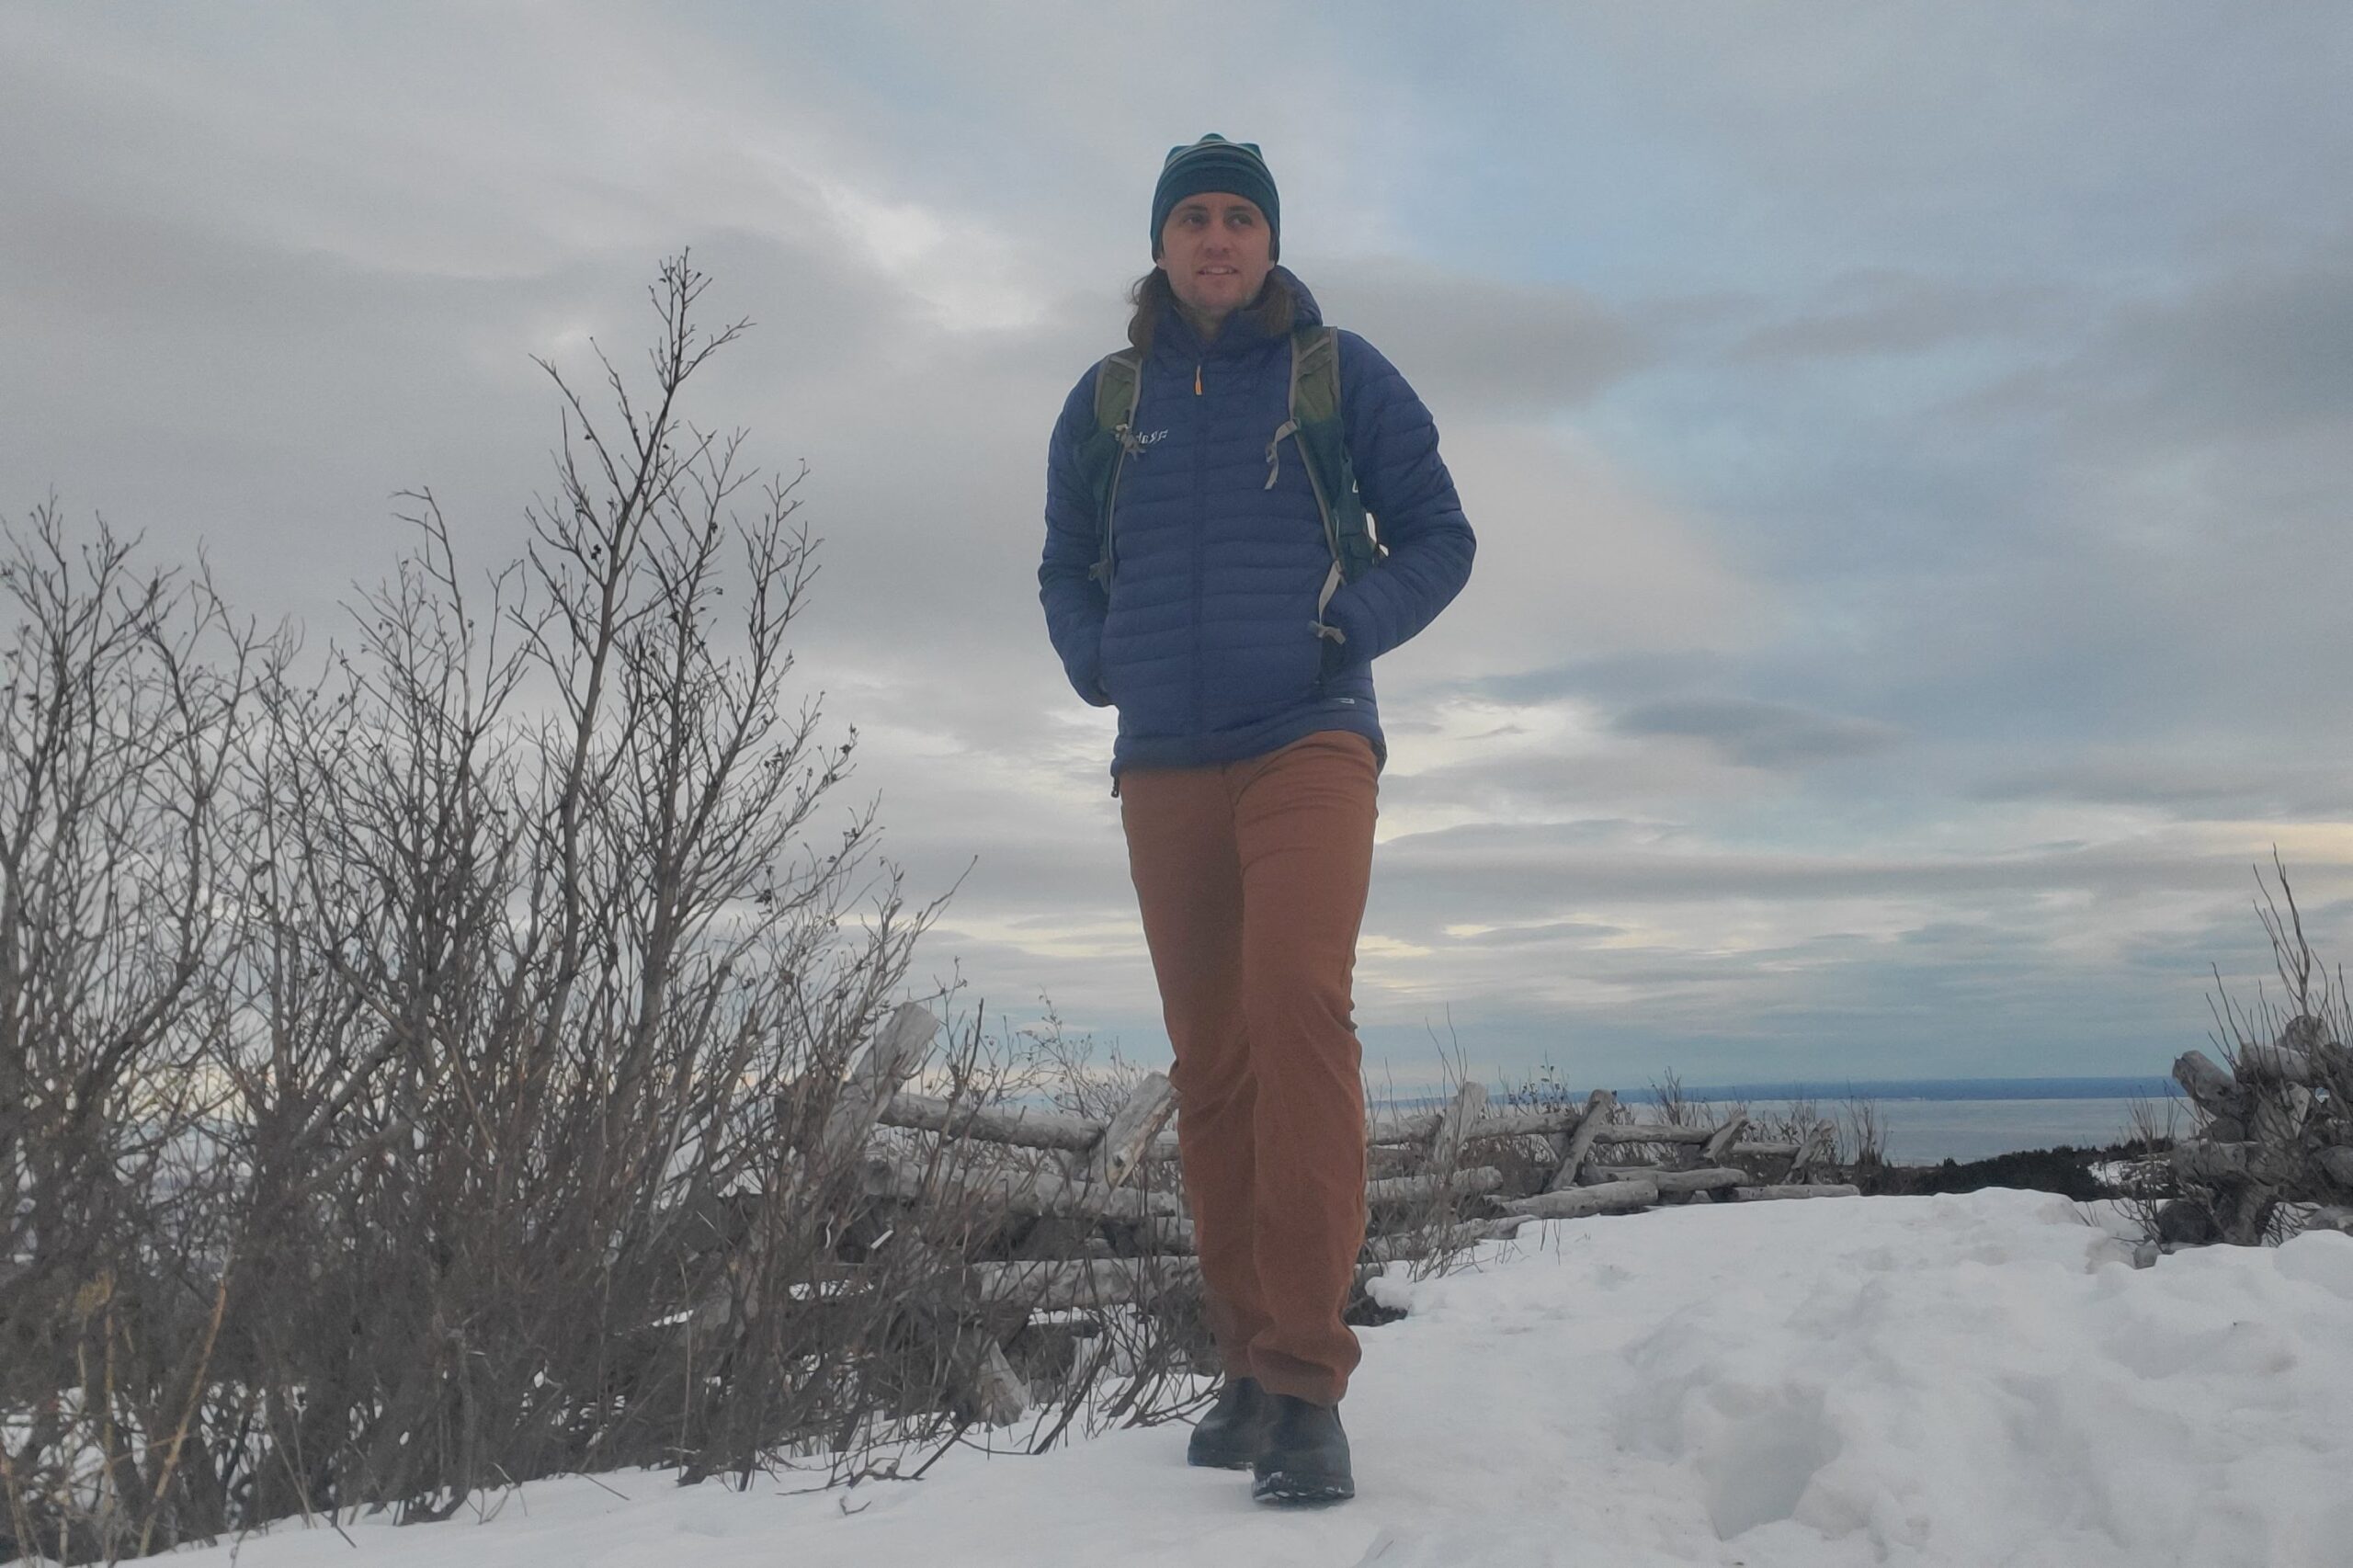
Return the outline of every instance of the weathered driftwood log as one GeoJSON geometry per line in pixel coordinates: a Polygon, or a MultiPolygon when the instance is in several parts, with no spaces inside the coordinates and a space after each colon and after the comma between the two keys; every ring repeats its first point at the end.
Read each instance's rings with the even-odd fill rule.
{"type": "Polygon", "coordinates": [[[1107,1187],[1119,1187],[1142,1161],[1151,1143],[1175,1109],[1175,1093],[1167,1076],[1156,1072],[1145,1075],[1114,1114],[1097,1144],[1089,1151],[1084,1179],[1090,1184],[1107,1187]]]}
{"type": "Polygon", "coordinates": [[[870,1134],[881,1112],[919,1065],[938,1026],[933,1015],[920,1004],[907,1003],[898,1007],[875,1036],[836,1097],[816,1142],[819,1169],[837,1169],[855,1157],[870,1134]]]}
{"type": "Polygon", "coordinates": [[[1754,1201],[1855,1197],[1860,1196],[1860,1187],[1848,1184],[1776,1184],[1772,1185],[1734,1187],[1732,1190],[1735,1200],[1754,1201]]]}
{"type": "Polygon", "coordinates": [[[1451,1170],[1459,1164],[1464,1145],[1478,1125],[1488,1097],[1484,1084],[1468,1080],[1461,1085],[1442,1117],[1433,1135],[1430,1156],[1430,1168],[1437,1173],[1451,1170]]]}
{"type": "Polygon", "coordinates": [[[973,1381],[972,1399],[972,1413],[985,1426],[1007,1427],[1017,1422],[1029,1407],[1029,1390],[1011,1366],[1000,1344],[992,1337],[985,1346],[973,1381]]]}
{"type": "Polygon", "coordinates": [[[2171,1204],[2159,1215],[2162,1237],[2193,1242],[2216,1239],[2240,1245],[2257,1244],[2263,1238],[2286,1191],[2303,1184],[2304,1167],[2296,1152],[2250,1142],[2224,1143],[2195,1140],[2177,1145],[2171,1158],[2172,1168],[2184,1186],[2213,1189],[2211,1201],[2171,1204]],[[2220,1238],[2193,1234],[2166,1236],[2167,1220],[2177,1209],[2184,1222],[2219,1225],[2220,1238]],[[2198,1222],[2195,1210],[2206,1209],[2209,1219],[2198,1222]]]}
{"type": "Polygon", "coordinates": [[[2173,1076],[2194,1103],[2211,1116],[2243,1119],[2248,1109],[2249,1097],[2245,1086],[2200,1051],[2188,1051],[2177,1059],[2173,1068],[2173,1076]]]}
{"type": "MultiPolygon", "coordinates": [[[[1541,1136],[1563,1141],[1589,1127],[1589,1143],[1704,1144],[1722,1132],[1722,1127],[1687,1126],[1642,1122],[1613,1123],[1606,1114],[1597,1122],[1592,1116],[1594,1098],[1604,1098],[1605,1109],[1614,1109],[1617,1102],[1607,1091],[1597,1091],[1584,1108],[1506,1109],[1481,1115],[1467,1130],[1468,1138],[1482,1139],[1541,1136]]],[[[1370,1124],[1368,1139],[1373,1145],[1434,1143],[1454,1108],[1446,1110],[1378,1119],[1370,1124]]],[[[1787,1153],[1793,1145],[1759,1144],[1763,1148],[1787,1153]]],[[[1567,1143],[1560,1142],[1555,1157],[1565,1157],[1567,1143]]]]}
{"type": "Polygon", "coordinates": [[[1458,1223],[1435,1232],[1425,1231],[1369,1237],[1360,1255],[1360,1261],[1377,1263],[1410,1260],[1442,1253],[1462,1250],[1485,1241],[1512,1238],[1528,1221],[1528,1216],[1514,1215],[1501,1219],[1458,1223]]]}
{"type": "MultiPolygon", "coordinates": [[[[908,1003],[899,1006],[880,1027],[835,1094],[826,1119],[803,1145],[790,1151],[781,1186],[787,1191],[858,1174],[863,1146],[871,1134],[881,1112],[919,1066],[939,1025],[932,1014],[920,1004],[908,1003]]],[[[756,1283],[768,1276],[767,1256],[785,1233],[783,1226],[752,1224],[732,1269],[737,1278],[756,1283]]],[[[689,1314],[688,1324],[696,1332],[740,1310],[756,1317],[763,1308],[756,1289],[747,1287],[740,1303],[724,1291],[698,1304],[689,1314]]],[[[763,1203],[776,1200],[772,1192],[756,1200],[763,1203]]]]}
{"type": "Polygon", "coordinates": [[[1666,1145],[1682,1144],[1704,1145],[1716,1136],[1718,1130],[1707,1127],[1635,1122],[1608,1124],[1597,1129],[1594,1142],[1605,1144],[1623,1144],[1635,1143],[1666,1145]]]}
{"type": "Polygon", "coordinates": [[[1023,1259],[1051,1259],[1095,1255],[1110,1256],[1116,1251],[1101,1234],[1102,1221],[1093,1215],[1063,1215],[1029,1216],[1010,1256],[1023,1259]]]}
{"type": "Polygon", "coordinates": [[[1727,1153],[1739,1135],[1747,1127],[1749,1119],[1745,1113],[1735,1112],[1710,1135],[1703,1142],[1699,1155],[1700,1163],[1709,1165],[1719,1165],[1728,1157],[1727,1153]]]}
{"type": "Polygon", "coordinates": [[[2178,1179],[2210,1185],[2240,1183],[2249,1180],[2262,1150],[2253,1142],[2191,1140],[2176,1144],[2169,1160],[2178,1179]]]}
{"type": "Polygon", "coordinates": [[[1504,1175],[1498,1168],[1483,1166],[1445,1173],[1431,1172],[1417,1176],[1377,1179],[1367,1183],[1367,1202],[1373,1206],[1397,1206],[1425,1201],[1435,1198],[1443,1191],[1458,1197],[1496,1191],[1504,1183],[1504,1175]]]}
{"type": "Polygon", "coordinates": [[[2288,1084],[2310,1086],[2319,1079],[2318,1066],[2308,1049],[2279,1043],[2248,1042],[2240,1047],[2235,1065],[2237,1080],[2244,1085],[2288,1084]]]}
{"type": "Polygon", "coordinates": [[[881,1125],[949,1134],[956,1137],[1022,1147],[1084,1153],[1093,1148],[1102,1136],[1103,1125],[1066,1113],[1032,1108],[972,1105],[902,1091],[884,1107],[878,1119],[881,1125]]]}
{"type": "Polygon", "coordinates": [[[972,1265],[967,1275],[974,1300],[985,1304],[1049,1312],[1141,1301],[1171,1284],[1192,1282],[1199,1278],[1197,1259],[1155,1256],[1140,1258],[1102,1258],[1071,1261],[972,1265]]]}
{"type": "Polygon", "coordinates": [[[2222,1142],[2193,1140],[2177,1144],[2170,1156],[2171,1169],[2184,1184],[2228,1189],[2252,1185],[2272,1189],[2277,1196],[2293,1199],[2327,1196],[2315,1186],[2319,1178],[2353,1188],[2353,1163],[2336,1149],[2308,1152],[2297,1145],[2267,1144],[2256,1141],[2222,1142]]]}
{"type": "Polygon", "coordinates": [[[2312,1090],[2293,1082],[2285,1082],[2266,1085],[2254,1096],[2255,1103],[2246,1121],[2249,1140],[2277,1150],[2297,1143],[2315,1100],[2312,1090]]]}
{"type": "Polygon", "coordinates": [[[1574,1130],[1568,1133],[1559,1150],[1558,1165],[1547,1184],[1548,1192],[1573,1187],[1596,1140],[1608,1125],[1617,1104],[1614,1095],[1607,1089],[1593,1090],[1574,1130]]]}
{"type": "MultiPolygon", "coordinates": [[[[1482,1115],[1467,1128],[1467,1137],[1479,1140],[1541,1136],[1556,1140],[1556,1159],[1566,1156],[1567,1140],[1581,1128],[1591,1126],[1589,1143],[1704,1144],[1720,1133],[1720,1128],[1634,1122],[1593,1121],[1587,1110],[1560,1108],[1505,1110],[1482,1115]]],[[[1370,1128],[1369,1142],[1378,1147],[1422,1142],[1434,1143],[1449,1111],[1376,1119],[1370,1128]]],[[[1753,1145],[1763,1153],[1788,1156],[1798,1144],[1768,1142],[1753,1145]]]]}
{"type": "Polygon", "coordinates": [[[2204,1245],[2220,1239],[2221,1229],[2211,1210],[2202,1201],[2177,1198],[2161,1205],[2156,1215],[2157,1241],[2165,1245],[2204,1245]]]}
{"type": "Polygon", "coordinates": [[[1800,1142],[1784,1141],[1759,1142],[1744,1140],[1732,1144],[1720,1157],[1726,1163],[1745,1165],[1754,1162],[1767,1160],[1792,1161],[1802,1146],[1800,1142]]]}
{"type": "Polygon", "coordinates": [[[2284,1081],[2316,1086],[2353,1075],[2353,1055],[2344,1043],[2332,1038],[2324,1020],[2306,1015],[2289,1019],[2273,1043],[2243,1045],[2237,1064],[2238,1077],[2248,1082],[2284,1081]]]}
{"type": "Polygon", "coordinates": [[[1477,1126],[1475,1135],[1483,1139],[1539,1136],[1557,1138],[1566,1134],[1577,1122],[1578,1113],[1571,1108],[1504,1110],[1483,1117],[1477,1126]]]}
{"type": "Polygon", "coordinates": [[[1427,1143],[1434,1137],[1443,1118],[1441,1112],[1425,1112],[1373,1119],[1368,1129],[1368,1142],[1375,1144],[1427,1143]]]}
{"type": "Polygon", "coordinates": [[[869,1195],[914,1201],[943,1200],[993,1204],[1017,1214],[1114,1218],[1132,1221],[1151,1216],[1177,1216],[1182,1210],[1176,1194],[1069,1181],[1051,1171],[1001,1171],[952,1177],[947,1193],[933,1193],[922,1167],[911,1160],[877,1158],[867,1162],[866,1185],[869,1195]]]}
{"type": "Polygon", "coordinates": [[[2310,1015],[2300,1014],[2287,1021],[2277,1039],[2277,1043],[2286,1048],[2309,1051],[2320,1050],[2331,1040],[2328,1027],[2323,1019],[2310,1015]]]}
{"type": "Polygon", "coordinates": [[[1805,1136],[1793,1154],[1783,1177],[1786,1183],[1799,1183],[1814,1164],[1829,1157],[1832,1153],[1836,1134],[1833,1123],[1819,1120],[1805,1136]]]}
{"type": "Polygon", "coordinates": [[[1642,1179],[1612,1182],[1595,1186],[1560,1189],[1523,1199],[1498,1200],[1498,1207],[1506,1213],[1536,1219],[1580,1218],[1608,1212],[1623,1212],[1650,1207],[1657,1203],[1661,1192],[1654,1181],[1642,1179]]]}
{"type": "Polygon", "coordinates": [[[1682,1170],[1644,1168],[1637,1166],[1596,1166],[1591,1173],[1606,1181],[1643,1180],[1654,1184],[1661,1195],[1718,1190],[1754,1183],[1748,1172],[1731,1167],[1700,1167],[1682,1170]]]}
{"type": "Polygon", "coordinates": [[[2259,1182],[2247,1184],[2237,1192],[2234,1204],[2223,1222],[2224,1240],[2234,1244],[2252,1245],[2261,1244],[2279,1206],[2279,1195],[2276,1188],[2259,1182]]]}

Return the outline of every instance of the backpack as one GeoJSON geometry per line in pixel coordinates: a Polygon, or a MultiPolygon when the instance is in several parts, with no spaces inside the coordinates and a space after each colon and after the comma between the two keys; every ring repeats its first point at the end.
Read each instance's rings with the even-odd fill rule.
{"type": "MultiPolygon", "coordinates": [[[[1267,443],[1268,489],[1278,478],[1279,443],[1291,437],[1303,459],[1334,562],[1317,601],[1317,635],[1344,642],[1341,632],[1321,618],[1340,585],[1357,580],[1387,552],[1358,491],[1344,438],[1336,329],[1323,325],[1301,325],[1291,332],[1289,416],[1267,443]]],[[[1098,363],[1096,385],[1096,428],[1082,442],[1076,458],[1097,503],[1100,547],[1090,577],[1108,589],[1115,564],[1112,520],[1124,459],[1142,450],[1133,428],[1140,392],[1142,353],[1131,347],[1108,356],[1098,363]]]]}

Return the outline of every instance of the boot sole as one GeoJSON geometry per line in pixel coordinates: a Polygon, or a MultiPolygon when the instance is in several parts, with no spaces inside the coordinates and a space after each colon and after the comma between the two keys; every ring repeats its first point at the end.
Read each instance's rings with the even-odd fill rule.
{"type": "Polygon", "coordinates": [[[1280,1506],[1309,1506],[1332,1505],[1354,1498],[1353,1479],[1277,1472],[1254,1479],[1253,1496],[1256,1501],[1280,1506]]]}

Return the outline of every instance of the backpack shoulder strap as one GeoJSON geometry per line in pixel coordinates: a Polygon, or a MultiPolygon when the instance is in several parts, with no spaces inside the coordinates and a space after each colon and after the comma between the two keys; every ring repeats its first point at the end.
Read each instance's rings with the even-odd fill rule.
{"type": "Polygon", "coordinates": [[[1098,557],[1089,575],[1108,588],[1113,566],[1112,523],[1119,479],[1125,457],[1134,450],[1133,424],[1141,390],[1142,352],[1131,347],[1105,357],[1097,367],[1095,392],[1096,426],[1081,442],[1077,459],[1084,481],[1096,504],[1099,540],[1098,557]]]}
{"type": "Polygon", "coordinates": [[[1098,364],[1095,393],[1097,429],[1116,436],[1120,428],[1131,422],[1140,391],[1142,353],[1131,347],[1107,356],[1098,364]]]}
{"type": "Polygon", "coordinates": [[[1324,603],[1341,582],[1354,582],[1373,565],[1381,553],[1372,522],[1358,494],[1347,452],[1341,391],[1337,329],[1319,324],[1294,328],[1291,344],[1290,423],[1314,488],[1336,570],[1324,595],[1324,603]]]}
{"type": "Polygon", "coordinates": [[[1341,419],[1337,332],[1332,326],[1317,324],[1297,327],[1292,334],[1290,413],[1302,426],[1341,419]]]}

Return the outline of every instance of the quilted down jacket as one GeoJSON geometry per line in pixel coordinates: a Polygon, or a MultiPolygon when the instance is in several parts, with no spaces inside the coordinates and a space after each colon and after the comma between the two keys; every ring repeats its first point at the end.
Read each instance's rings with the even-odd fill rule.
{"type": "MultiPolygon", "coordinates": [[[[1320,729],[1362,733],[1385,762],[1370,662],[1426,627],[1467,582],[1475,547],[1427,409],[1399,372],[1361,336],[1339,334],[1342,408],[1351,466],[1388,555],[1335,595],[1323,618],[1345,641],[1318,636],[1315,608],[1333,560],[1297,443],[1269,441],[1289,415],[1290,344],[1238,313],[1206,345],[1172,307],[1159,323],[1142,374],[1134,427],[1141,443],[1120,474],[1115,522],[1116,570],[1108,590],[1089,576],[1100,552],[1099,519],[1076,462],[1079,443],[1095,428],[1094,369],[1070,392],[1050,442],[1041,594],[1050,636],[1075,691],[1093,705],[1117,704],[1120,723],[1110,767],[1197,766],[1257,756],[1320,729]]],[[[1287,273],[1302,323],[1321,322],[1313,296],[1287,273]]]]}

